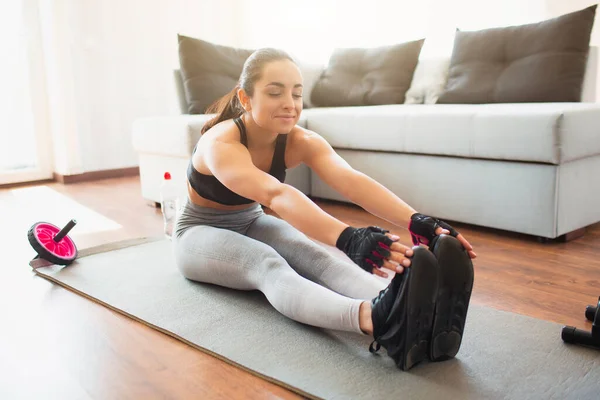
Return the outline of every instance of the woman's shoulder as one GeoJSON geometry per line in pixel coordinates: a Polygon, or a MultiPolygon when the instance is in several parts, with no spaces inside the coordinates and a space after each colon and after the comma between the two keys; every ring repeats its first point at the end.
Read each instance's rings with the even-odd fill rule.
{"type": "Polygon", "coordinates": [[[315,132],[306,128],[296,125],[288,134],[287,140],[291,145],[306,146],[316,139],[323,140],[322,136],[315,132]]]}
{"type": "Polygon", "coordinates": [[[214,141],[231,143],[234,142],[240,142],[240,135],[239,130],[233,119],[229,119],[220,122],[216,124],[209,129],[200,137],[200,141],[209,142],[214,142],[214,141]]]}
{"type": "Polygon", "coordinates": [[[208,154],[215,154],[229,148],[233,144],[240,144],[240,133],[233,119],[230,119],[219,122],[210,128],[199,138],[192,156],[192,163],[196,169],[203,174],[208,174],[212,175],[212,173],[205,164],[204,157],[208,154]]]}
{"type": "Polygon", "coordinates": [[[309,129],[298,126],[296,126],[288,133],[287,144],[289,157],[289,161],[286,157],[287,165],[294,166],[301,162],[305,162],[312,154],[319,151],[319,149],[328,146],[326,139],[317,133],[309,129]]]}

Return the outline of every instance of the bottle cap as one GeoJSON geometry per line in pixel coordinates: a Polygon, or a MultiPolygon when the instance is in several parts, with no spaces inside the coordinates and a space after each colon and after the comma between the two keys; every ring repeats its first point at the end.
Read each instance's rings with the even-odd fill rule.
{"type": "Polygon", "coordinates": [[[165,172],[164,175],[164,179],[166,180],[170,180],[171,178],[171,174],[169,172],[165,172]]]}

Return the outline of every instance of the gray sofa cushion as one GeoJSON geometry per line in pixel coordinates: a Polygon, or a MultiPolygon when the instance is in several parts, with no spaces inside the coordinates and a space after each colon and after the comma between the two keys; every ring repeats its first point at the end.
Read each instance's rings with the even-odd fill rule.
{"type": "Polygon", "coordinates": [[[178,35],[180,68],[188,107],[189,114],[203,114],[208,106],[229,92],[235,87],[243,68],[244,63],[253,51],[248,49],[239,49],[215,44],[202,40],[181,35],[178,35]]]}
{"type": "Polygon", "coordinates": [[[406,92],[410,86],[424,40],[413,41],[394,45],[374,48],[357,48],[335,49],[325,70],[315,85],[312,92],[311,101],[314,105],[323,107],[346,106],[356,106],[390,104],[400,104],[404,102],[406,92]]]}
{"type": "Polygon", "coordinates": [[[526,104],[448,105],[385,105],[373,107],[350,107],[311,109],[302,112],[307,121],[307,128],[321,134],[334,148],[448,156],[561,164],[578,159],[600,154],[600,143],[598,129],[600,125],[600,104],[590,103],[532,103],[526,104]]]}
{"type": "Polygon", "coordinates": [[[576,102],[581,100],[582,85],[584,77],[591,33],[597,6],[593,5],[585,9],[537,23],[501,28],[494,28],[471,32],[457,32],[445,91],[440,97],[437,103],[500,103],[523,102],[576,102]]]}

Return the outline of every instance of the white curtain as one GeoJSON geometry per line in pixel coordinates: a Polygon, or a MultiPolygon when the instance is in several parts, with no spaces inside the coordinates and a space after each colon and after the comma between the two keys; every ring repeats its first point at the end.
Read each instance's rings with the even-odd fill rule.
{"type": "Polygon", "coordinates": [[[4,184],[47,179],[52,177],[53,165],[52,141],[49,129],[48,102],[46,86],[45,62],[42,46],[42,37],[40,29],[39,0],[12,0],[0,2],[0,51],[2,55],[0,63],[0,184],[4,184]]]}
{"type": "Polygon", "coordinates": [[[35,143],[31,96],[30,95],[30,62],[27,43],[28,33],[25,23],[23,2],[19,0],[0,1],[0,51],[2,55],[0,65],[0,171],[20,169],[34,167],[36,163],[35,143]]]}

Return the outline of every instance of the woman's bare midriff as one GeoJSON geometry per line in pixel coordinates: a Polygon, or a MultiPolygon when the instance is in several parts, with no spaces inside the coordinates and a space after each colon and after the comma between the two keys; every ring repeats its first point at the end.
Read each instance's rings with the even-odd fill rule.
{"type": "Polygon", "coordinates": [[[193,203],[199,206],[213,208],[221,210],[228,210],[232,211],[246,209],[256,205],[256,201],[249,204],[237,205],[224,205],[204,198],[199,195],[193,190],[188,182],[187,184],[189,197],[192,202],[193,203]]]}

